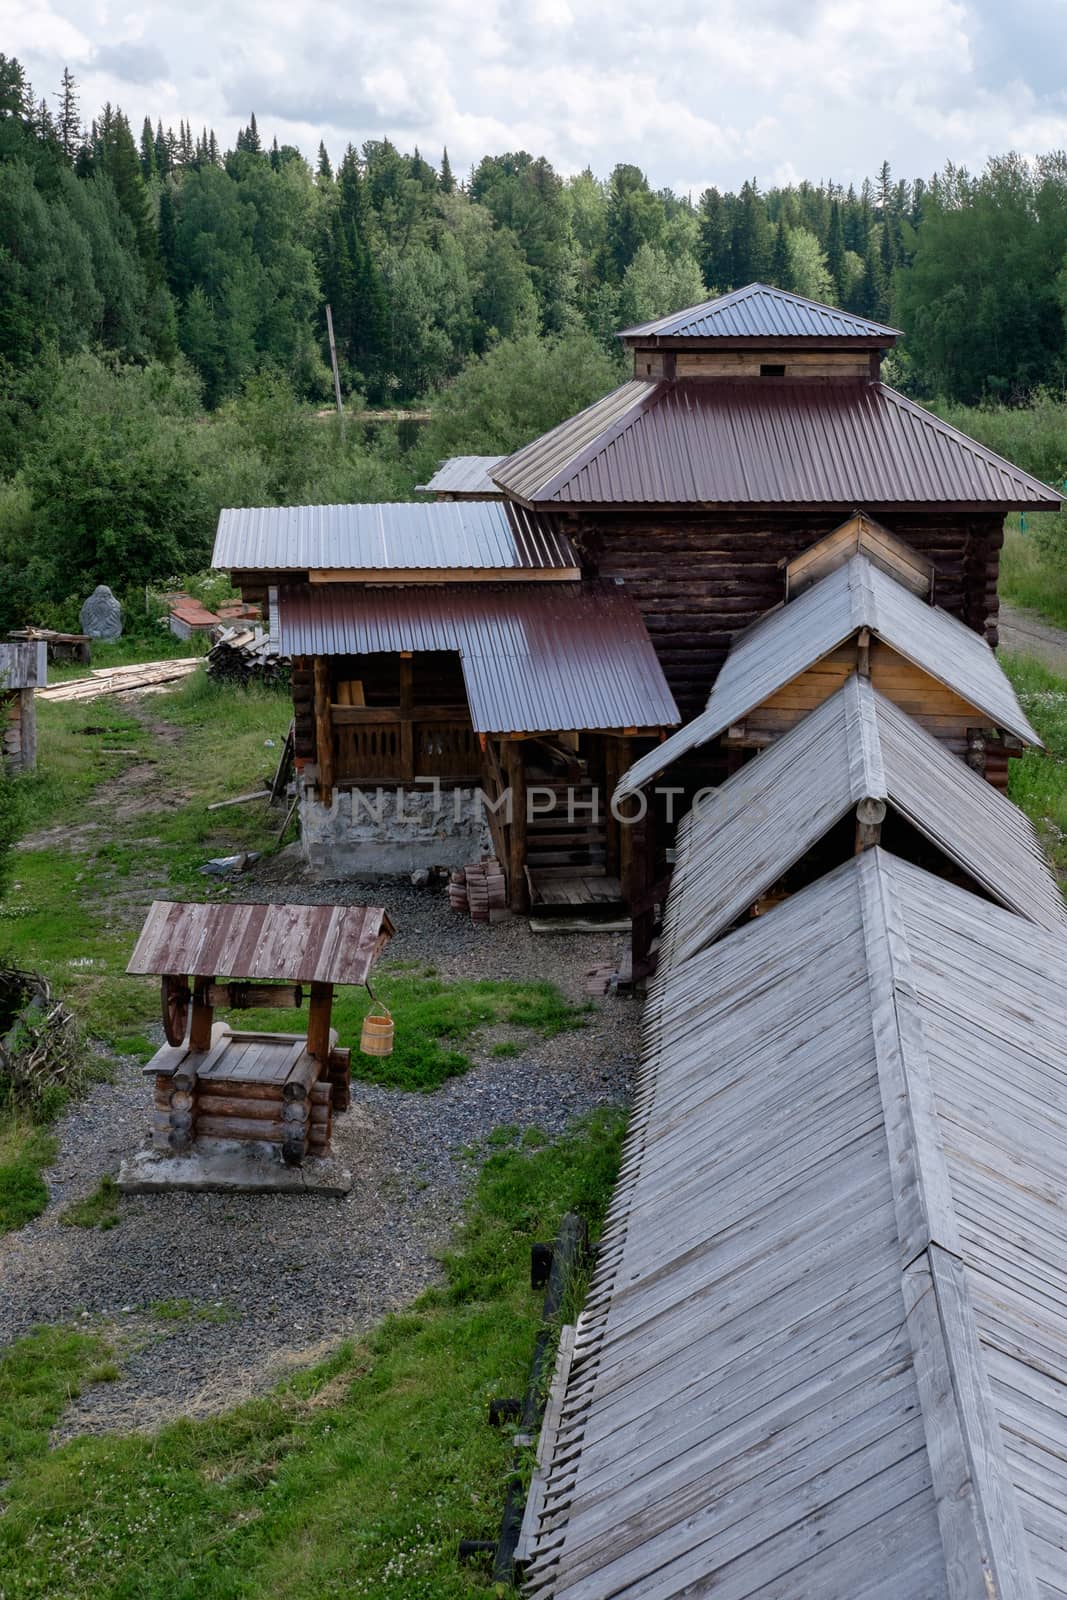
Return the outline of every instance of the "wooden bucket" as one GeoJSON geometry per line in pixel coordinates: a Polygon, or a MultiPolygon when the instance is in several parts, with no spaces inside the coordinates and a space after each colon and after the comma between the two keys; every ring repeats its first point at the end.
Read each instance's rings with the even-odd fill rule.
{"type": "Polygon", "coordinates": [[[360,1048],[361,1052],[370,1056],[383,1057],[392,1054],[394,1035],[394,1022],[387,1008],[378,1002],[375,1009],[365,1016],[362,1024],[360,1048]]]}

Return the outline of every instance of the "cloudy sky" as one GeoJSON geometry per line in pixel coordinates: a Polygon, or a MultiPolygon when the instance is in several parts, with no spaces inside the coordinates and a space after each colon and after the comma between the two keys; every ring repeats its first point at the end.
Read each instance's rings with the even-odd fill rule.
{"type": "Polygon", "coordinates": [[[727,189],[754,175],[764,184],[802,177],[859,180],[888,158],[898,176],[927,175],[948,159],[973,167],[1007,148],[1032,153],[1067,146],[1067,0],[996,0],[655,0],[376,0],[124,0],[0,0],[0,49],[23,60],[37,94],[54,91],[65,63],[78,78],[87,115],[108,99],[121,105],[138,129],[143,116],[213,126],[226,146],[254,109],[261,132],[314,154],[321,136],[335,158],[348,142],[386,135],[436,161],[444,144],[458,173],[485,153],[520,148],[547,155],[564,174],[589,166],[604,176],[618,160],[638,163],[654,183],[697,195],[709,183],[727,189]]]}

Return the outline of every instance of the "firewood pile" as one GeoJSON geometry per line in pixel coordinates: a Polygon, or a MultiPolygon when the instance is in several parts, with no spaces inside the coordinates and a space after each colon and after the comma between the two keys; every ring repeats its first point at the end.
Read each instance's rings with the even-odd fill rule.
{"type": "Polygon", "coordinates": [[[448,888],[451,908],[462,913],[468,913],[475,922],[496,923],[508,917],[506,879],[500,862],[495,858],[490,858],[451,871],[448,888]]]}
{"type": "Polygon", "coordinates": [[[5,1030],[0,1040],[0,1099],[34,1111],[47,1110],[50,1100],[73,1083],[81,1064],[77,1024],[71,1012],[53,996],[48,982],[42,975],[0,963],[0,1006],[5,1019],[5,1030]]]}
{"type": "Polygon", "coordinates": [[[207,674],[216,680],[241,683],[286,681],[290,661],[277,653],[268,633],[261,628],[235,627],[223,627],[207,656],[207,674]]]}

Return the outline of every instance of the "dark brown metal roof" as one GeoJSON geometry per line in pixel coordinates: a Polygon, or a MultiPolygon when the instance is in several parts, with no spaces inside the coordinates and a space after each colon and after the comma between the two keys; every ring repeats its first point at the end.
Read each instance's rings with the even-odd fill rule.
{"type": "Polygon", "coordinates": [[[809,342],[885,347],[894,345],[901,331],[757,281],[696,306],[619,332],[618,337],[627,342],[668,344],[676,340],[726,341],[743,340],[804,341],[809,342]]]}
{"type": "Polygon", "coordinates": [[[610,584],[545,584],[481,586],[453,584],[421,589],[335,585],[282,589],[278,594],[276,630],[284,655],[357,655],[401,650],[459,652],[474,729],[487,734],[668,727],[678,724],[680,716],[637,608],[621,587],[610,584]]]}
{"type": "Polygon", "coordinates": [[[1055,491],[890,388],[863,380],[814,384],[775,379],[734,382],[699,380],[629,384],[614,392],[616,414],[590,439],[587,411],[569,420],[507,459],[495,472],[495,480],[518,498],[539,506],[663,504],[864,507],[868,510],[923,506],[1054,509],[1062,502],[1055,491]]]}
{"type": "Polygon", "coordinates": [[[513,572],[518,579],[524,571],[573,571],[580,566],[575,552],[553,519],[498,500],[477,501],[326,505],[222,510],[211,564],[218,569],[250,571],[367,570],[379,581],[380,573],[450,569],[513,572]]]}
{"type": "Polygon", "coordinates": [[[211,904],[156,902],[151,907],[127,969],[128,973],[351,984],[364,985],[375,959],[394,930],[384,909],[363,906],[211,904]]]}

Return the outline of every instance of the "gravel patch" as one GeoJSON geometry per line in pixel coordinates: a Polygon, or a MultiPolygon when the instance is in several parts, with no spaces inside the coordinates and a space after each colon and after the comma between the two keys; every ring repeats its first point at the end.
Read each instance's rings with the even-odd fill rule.
{"type": "MultiPolygon", "coordinates": [[[[360,1333],[437,1279],[439,1253],[456,1226],[490,1132],[503,1125],[557,1134],[582,1113],[626,1098],[637,1059],[640,1004],[612,994],[600,1002],[584,1029],[545,1040],[530,1036],[517,1057],[490,1057],[491,1032],[468,1050],[476,1065],[432,1094],[412,1094],[354,1081],[352,1110],[335,1121],[334,1150],[356,1181],[349,1197],[165,1195],[123,1197],[118,1225],[105,1231],[64,1226],[58,1215],[145,1140],[151,1096],[137,1061],[119,1061],[112,1082],[96,1085],[58,1123],[59,1157],[47,1175],[51,1200],[42,1218],[0,1241],[0,1345],[40,1323],[80,1322],[116,1333],[123,1364],[118,1382],[92,1385],[67,1413],[60,1434],[150,1427],[182,1415],[207,1414],[272,1384],[286,1369],[318,1358],[344,1337],[360,1333]]],[[[441,976],[551,980],[572,1000],[583,1000],[585,970],[621,955],[623,939],[611,933],[532,935],[525,918],[481,927],[451,911],[441,886],[419,889],[393,879],[309,883],[293,859],[277,859],[234,884],[234,899],[385,904],[398,929],[387,959],[432,964],[441,976]]]]}

